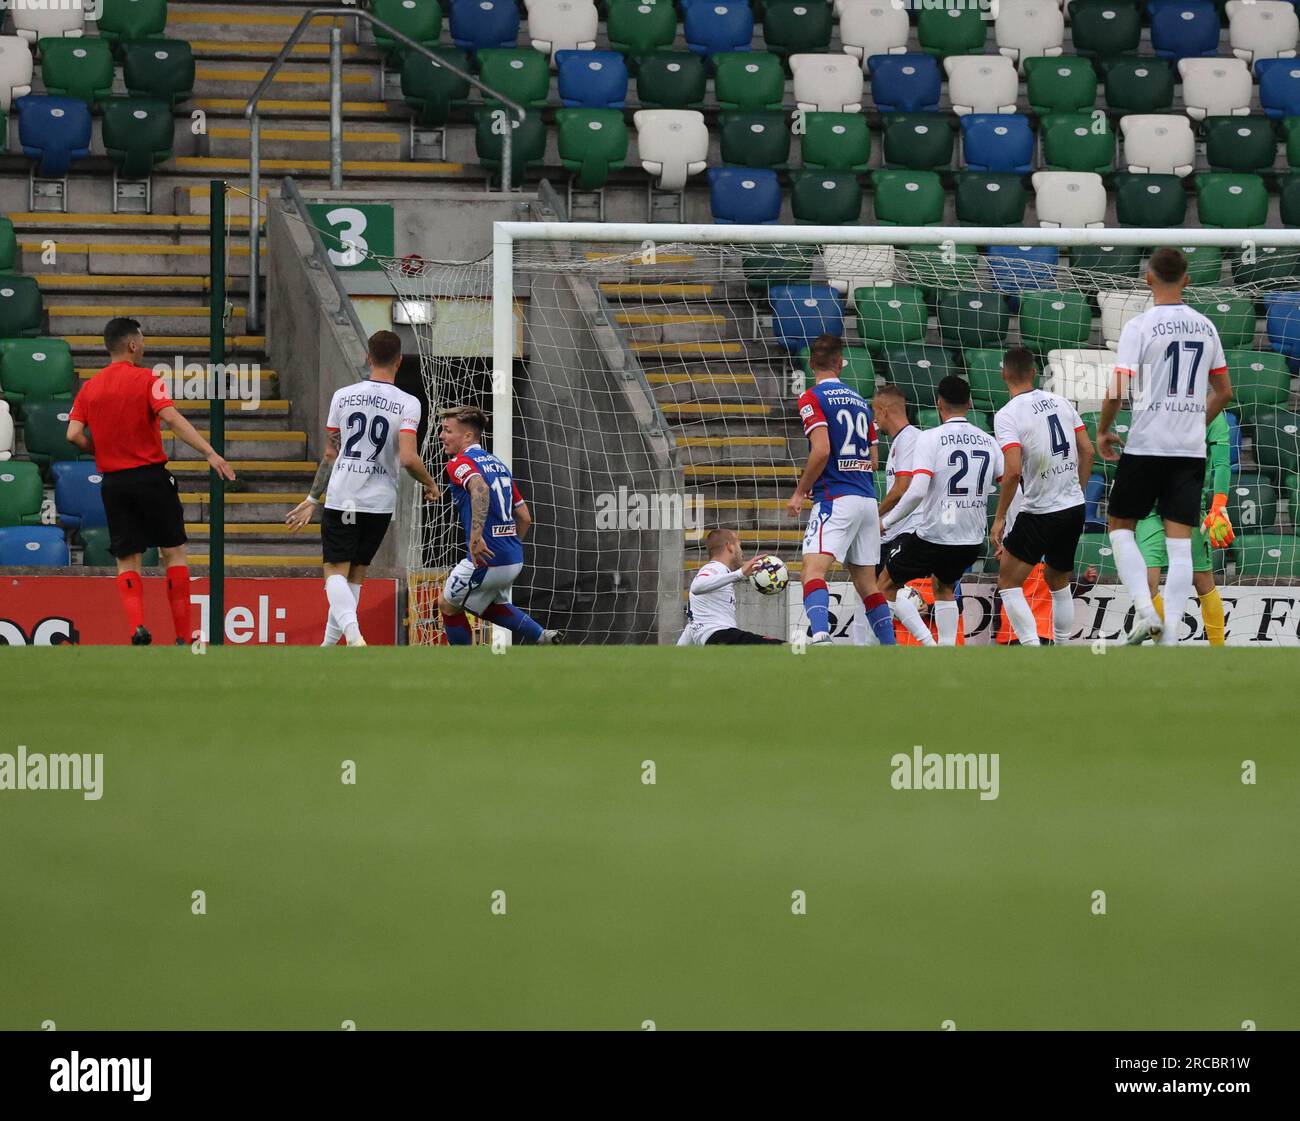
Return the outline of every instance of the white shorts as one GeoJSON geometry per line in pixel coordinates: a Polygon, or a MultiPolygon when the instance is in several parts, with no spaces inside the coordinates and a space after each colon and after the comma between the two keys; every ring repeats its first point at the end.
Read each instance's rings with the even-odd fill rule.
{"type": "Polygon", "coordinates": [[[466,558],[458,562],[448,575],[442,590],[442,600],[451,605],[480,616],[493,604],[507,602],[511,587],[522,571],[522,564],[487,567],[476,567],[471,559],[466,558]]]}
{"type": "Polygon", "coordinates": [[[833,555],[838,562],[859,565],[876,565],[880,558],[880,532],[877,500],[860,495],[847,495],[828,501],[820,501],[814,504],[808,524],[802,550],[805,555],[821,553],[833,555]]]}

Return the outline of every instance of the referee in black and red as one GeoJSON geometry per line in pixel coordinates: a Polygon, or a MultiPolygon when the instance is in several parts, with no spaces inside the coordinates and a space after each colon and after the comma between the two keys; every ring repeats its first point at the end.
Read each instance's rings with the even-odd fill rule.
{"type": "Polygon", "coordinates": [[[175,478],[167,468],[159,422],[197,451],[224,480],[236,478],[230,466],[176,409],[163,379],[140,364],[145,348],[140,322],[119,316],[107,323],[103,337],[111,361],[83,386],[73,402],[67,436],[70,442],[93,455],[102,478],[101,491],[107,517],[111,552],[116,559],[118,588],[134,645],[149,645],[153,639],[144,625],[142,586],[142,553],[156,546],[166,571],[166,586],[178,644],[188,645],[193,638],[184,516],[175,478]]]}

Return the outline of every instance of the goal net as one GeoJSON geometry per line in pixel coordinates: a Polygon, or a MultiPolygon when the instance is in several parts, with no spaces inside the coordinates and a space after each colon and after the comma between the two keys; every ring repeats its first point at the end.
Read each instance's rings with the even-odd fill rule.
{"type": "MultiPolygon", "coordinates": [[[[945,374],[959,374],[971,384],[973,422],[991,431],[993,413],[1008,399],[999,366],[1006,347],[1024,344],[1039,358],[1040,384],[1073,400],[1093,435],[1121,327],[1151,302],[1143,267],[1151,248],[1183,237],[1191,266],[1186,301],[1216,323],[1228,356],[1235,396],[1226,419],[1227,445],[1226,490],[1236,538],[1229,548],[1208,550],[1208,570],[1223,598],[1229,643],[1300,643],[1300,516],[1295,497],[1300,461],[1300,424],[1292,374],[1300,349],[1300,244],[1294,231],[1101,231],[744,227],[747,240],[723,241],[728,228],[517,223],[495,263],[382,262],[418,340],[431,416],[448,405],[479,404],[491,415],[490,443],[508,459],[536,520],[514,601],[544,623],[590,643],[673,642],[683,626],[686,587],[701,564],[710,527],[736,528],[747,553],[775,553],[787,561],[792,581],[786,594],[764,598],[741,586],[740,625],[784,637],[803,625],[798,571],[803,522],[784,511],[808,449],[793,404],[811,380],[805,346],[822,331],[844,336],[844,379],[869,398],[885,382],[904,389],[912,421],[924,428],[938,422],[934,387],[945,374]]],[[[1131,621],[1131,604],[1117,578],[1104,520],[1115,465],[1098,459],[1087,488],[1087,528],[1077,556],[1076,642],[1114,641],[1131,621]]],[[[439,642],[436,602],[442,576],[464,551],[453,509],[445,500],[418,508],[410,557],[412,642],[439,642]]],[[[962,582],[964,639],[975,644],[1007,637],[992,584],[998,563],[989,548],[962,582]]],[[[831,576],[836,639],[852,641],[855,601],[837,568],[831,576]]],[[[1196,596],[1188,601],[1182,635],[1205,641],[1196,596]]],[[[435,422],[424,441],[427,460],[442,463],[435,422]]],[[[880,435],[877,488],[883,496],[888,437],[880,435]]],[[[1129,420],[1126,402],[1115,427],[1122,439],[1129,420]]]]}

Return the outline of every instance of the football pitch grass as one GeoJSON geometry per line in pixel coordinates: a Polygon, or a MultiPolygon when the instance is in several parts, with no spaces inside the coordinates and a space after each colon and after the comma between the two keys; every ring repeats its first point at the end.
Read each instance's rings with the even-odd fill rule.
{"type": "Polygon", "coordinates": [[[0,655],[0,753],[102,752],[103,794],[1,790],[0,1029],[128,1029],[551,1028],[753,1028],[992,1029],[1300,1029],[1295,933],[1300,927],[1300,767],[1296,723],[1300,654],[1258,650],[850,650],[586,648],[487,650],[121,649],[64,647],[0,655]],[[895,790],[891,758],[924,752],[999,753],[998,798],[967,790],[895,790]],[[1242,783],[1243,761],[1257,765],[1257,783],[1242,783]]]}

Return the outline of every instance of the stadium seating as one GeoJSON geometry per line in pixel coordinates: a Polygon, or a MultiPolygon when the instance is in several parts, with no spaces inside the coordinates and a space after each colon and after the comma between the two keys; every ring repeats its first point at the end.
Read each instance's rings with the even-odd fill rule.
{"type": "Polygon", "coordinates": [[[14,271],[18,260],[18,248],[16,236],[12,221],[8,217],[0,216],[0,273],[8,273],[14,271]]]}
{"type": "Polygon", "coordinates": [[[31,277],[10,275],[0,278],[0,339],[7,339],[36,336],[40,333],[44,317],[43,297],[38,282],[31,277]]]}
{"type": "Polygon", "coordinates": [[[796,223],[826,225],[859,225],[862,208],[862,193],[858,177],[853,173],[821,171],[799,171],[792,176],[791,206],[796,223]]]}
{"type": "Polygon", "coordinates": [[[1014,293],[1029,289],[1054,289],[1057,283],[1056,274],[1060,250],[1053,246],[1030,247],[1006,245],[993,245],[988,247],[986,262],[991,284],[995,290],[1014,293]]]}
{"type": "Polygon", "coordinates": [[[1095,104],[1098,86],[1097,74],[1090,59],[1067,57],[1030,57],[1022,60],[1021,65],[1026,76],[1027,97],[1035,114],[1043,116],[1053,113],[1090,111],[1095,104]]]}
{"type": "Polygon", "coordinates": [[[598,30],[599,14],[592,0],[530,0],[528,7],[527,34],[534,49],[546,53],[553,59],[556,53],[563,50],[591,50],[595,48],[598,30]]]}
{"type": "Polygon", "coordinates": [[[131,96],[164,99],[172,106],[192,96],[196,71],[192,48],[188,42],[179,40],[153,40],[123,43],[121,49],[125,85],[131,96]]]}
{"type": "Polygon", "coordinates": [[[954,201],[957,221],[968,224],[1014,226],[1023,224],[1028,198],[1020,174],[960,172],[955,177],[954,201]]]}
{"type": "Polygon", "coordinates": [[[1207,300],[1188,298],[1188,305],[1211,320],[1220,336],[1221,342],[1225,350],[1250,348],[1254,340],[1256,325],[1255,307],[1253,301],[1241,298],[1223,298],[1207,300]]]}
{"type": "Polygon", "coordinates": [[[1175,89],[1174,72],[1168,60],[1158,58],[1133,57],[1107,59],[1105,70],[1105,98],[1107,106],[1112,113],[1125,114],[1157,114],[1172,107],[1175,89]]]}
{"type": "Polygon", "coordinates": [[[937,384],[946,376],[962,374],[962,366],[954,352],[944,347],[917,343],[904,343],[887,348],[884,355],[884,373],[887,380],[902,389],[915,414],[918,409],[934,407],[937,384]]]}
{"type": "Polygon", "coordinates": [[[1266,327],[1269,344],[1273,349],[1292,359],[1300,358],[1300,296],[1294,293],[1268,293],[1265,298],[1266,314],[1266,327]]]}
{"type": "Polygon", "coordinates": [[[1287,0],[1229,0],[1225,7],[1229,23],[1229,43],[1234,55],[1250,65],[1256,65],[1264,59],[1295,58],[1300,28],[1294,6],[1287,0]]]}
{"type": "Polygon", "coordinates": [[[833,24],[830,4],[824,0],[766,0],[763,17],[764,39],[768,50],[782,57],[806,53],[822,52],[828,49],[833,24]]]}
{"type": "Polygon", "coordinates": [[[840,36],[843,50],[866,63],[872,56],[906,52],[910,30],[906,7],[902,5],[895,6],[890,0],[860,0],[843,7],[840,13],[840,36]]]}
{"type": "Polygon", "coordinates": [[[100,0],[99,18],[95,26],[99,35],[115,46],[124,41],[158,38],[164,35],[167,19],[167,0],[100,0]]]}
{"type": "Polygon", "coordinates": [[[1010,59],[1023,74],[1026,59],[1062,55],[1064,38],[1064,15],[1055,0],[1001,0],[995,19],[995,39],[1000,53],[1010,59]]]}
{"type": "Polygon", "coordinates": [[[689,177],[704,171],[707,165],[709,137],[703,114],[688,110],[640,110],[634,116],[639,156],[644,169],[655,178],[657,187],[666,191],[681,191],[689,177]]]}
{"type": "Polygon", "coordinates": [[[861,111],[864,87],[862,70],[858,61],[846,54],[801,54],[790,55],[789,63],[793,77],[794,97],[797,107],[806,111],[855,113],[861,111]]]}
{"type": "Polygon", "coordinates": [[[1240,413],[1243,421],[1249,423],[1257,413],[1272,411],[1285,407],[1290,395],[1291,374],[1285,357],[1278,353],[1250,351],[1230,351],[1227,356],[1233,391],[1232,407],[1240,413]]]}
{"type": "Polygon", "coordinates": [[[1198,214],[1202,227],[1243,228],[1263,226],[1267,218],[1268,204],[1268,191],[1262,178],[1256,175],[1221,172],[1213,172],[1195,176],[1198,214]]]}
{"type": "Polygon", "coordinates": [[[895,268],[896,254],[893,246],[825,245],[822,249],[823,264],[829,284],[842,294],[846,294],[860,287],[891,283],[895,268]]]}
{"type": "Polygon", "coordinates": [[[873,285],[854,289],[853,300],[858,335],[868,350],[878,353],[891,345],[924,341],[928,315],[922,291],[917,287],[893,285],[873,285]]]}
{"type": "MultiPolygon", "coordinates": [[[[706,64],[701,56],[690,52],[659,52],[641,58],[636,79],[637,95],[642,105],[650,108],[681,109],[697,108],[704,103],[707,80],[706,64]]],[[[769,55],[775,65],[779,88],[782,84],[780,63],[769,55]]]]}
{"type": "Polygon", "coordinates": [[[1265,475],[1253,472],[1240,474],[1232,483],[1228,491],[1228,513],[1237,535],[1274,531],[1278,520],[1278,492],[1270,479],[1265,475]]]}
{"type": "Polygon", "coordinates": [[[1273,123],[1265,116],[1218,116],[1206,118],[1203,128],[1206,141],[1206,158],[1213,170],[1244,172],[1257,172],[1271,169],[1276,159],[1277,140],[1273,123]]]}
{"type": "Polygon", "coordinates": [[[519,12],[512,0],[451,0],[449,15],[449,28],[455,45],[472,54],[483,48],[514,48],[518,37],[520,24],[519,12]]]}
{"type": "Polygon", "coordinates": [[[0,465],[0,526],[36,525],[40,523],[43,487],[39,469],[33,461],[10,460],[0,465]]]}
{"type": "MultiPolygon", "coordinates": [[[[1202,247],[1183,247],[1183,252],[1188,261],[1188,273],[1191,285],[1215,285],[1220,282],[1223,257],[1222,250],[1217,247],[1200,246],[1202,247]]],[[[1271,252],[1265,248],[1264,253],[1271,252]]]]}
{"type": "MultiPolygon", "coordinates": [[[[416,124],[426,128],[439,128],[447,123],[453,106],[463,104],[470,96],[469,82],[419,52],[409,51],[403,56],[400,81],[404,101],[414,111],[416,124]]],[[[468,71],[470,65],[466,53],[456,46],[443,45],[430,48],[435,54],[446,59],[464,71],[468,71]]]]}
{"type": "Polygon", "coordinates": [[[574,174],[573,186],[581,190],[596,190],[604,186],[611,172],[622,168],[626,160],[629,143],[629,134],[621,111],[612,109],[561,109],[556,112],[558,152],[564,167],[574,174]]]}
{"type": "Polygon", "coordinates": [[[1262,577],[1292,581],[1300,578],[1300,538],[1290,535],[1261,533],[1244,535],[1234,543],[1233,549],[1238,575],[1246,577],[1262,577]]]}
{"type": "MultiPolygon", "coordinates": [[[[0,338],[0,385],[5,400],[19,412],[26,401],[51,400],[70,402],[77,389],[78,381],[69,344],[63,339],[39,338],[0,338]]],[[[9,278],[0,278],[1,285],[9,278]]]]}
{"type": "Polygon", "coordinates": [[[1041,355],[1056,350],[1080,349],[1087,346],[1092,329],[1092,314],[1088,300],[1082,293],[1071,291],[1031,291],[1023,294],[1020,300],[1018,321],[1021,338],[1025,346],[1041,355]]]}
{"type": "Polygon", "coordinates": [[[843,306],[839,294],[828,285],[782,285],[770,287],[769,294],[773,311],[773,334],[776,342],[786,350],[797,353],[819,335],[825,333],[840,335],[843,330],[843,306]]]}
{"type": "MultiPolygon", "coordinates": [[[[42,78],[47,92],[52,95],[80,98],[92,106],[112,95],[115,69],[113,54],[107,42],[99,38],[83,37],[77,39],[53,38],[41,41],[42,78]]],[[[0,52],[4,50],[7,40],[0,38],[0,52]]],[[[4,55],[0,53],[0,67],[4,65],[4,55]]],[[[0,88],[0,102],[4,91],[0,88]]]]}
{"type": "Polygon", "coordinates": [[[707,57],[724,52],[749,51],[755,23],[748,4],[740,0],[701,0],[685,7],[683,15],[683,33],[689,49],[707,57]]]}
{"type": "Polygon", "coordinates": [[[1099,246],[1080,246],[1069,249],[1069,262],[1071,270],[1084,275],[1094,273],[1126,279],[1139,278],[1139,267],[1143,254],[1141,250],[1135,247],[1099,246]]]}
{"type": "Polygon", "coordinates": [[[1192,57],[1214,57],[1217,52],[1220,29],[1218,13],[1212,0],[1177,0],[1150,11],[1152,48],[1159,57],[1175,60],[1192,57]]]}
{"type": "Polygon", "coordinates": [[[1113,349],[1117,346],[1121,331],[1129,319],[1152,306],[1153,300],[1149,293],[1145,295],[1132,291],[1109,292],[1099,291],[1096,298],[1099,308],[1103,341],[1107,347],[1113,349]]]}
{"type": "Polygon", "coordinates": [[[1172,175],[1151,175],[1120,172],[1114,178],[1114,195],[1117,219],[1121,225],[1130,226],[1165,228],[1184,225],[1187,197],[1180,178],[1172,175]]]}
{"type": "Polygon", "coordinates": [[[10,110],[15,100],[31,93],[34,67],[30,46],[23,38],[16,36],[0,36],[0,110],[6,113],[10,110]]]}
{"type": "Polygon", "coordinates": [[[1011,114],[1015,112],[1019,85],[1016,67],[1011,60],[998,56],[976,55],[960,55],[945,58],[943,63],[948,81],[949,96],[953,112],[960,116],[969,113],[994,114],[1011,114]]]}
{"type": "Polygon", "coordinates": [[[1081,534],[1075,562],[1075,569],[1080,572],[1094,566],[1100,577],[1114,577],[1118,574],[1108,534],[1100,532],[1081,534]]]}
{"type": "Polygon", "coordinates": [[[1106,532],[1106,521],[1101,514],[1101,503],[1105,493],[1106,480],[1104,475],[1097,473],[1090,475],[1084,487],[1085,505],[1085,513],[1084,532],[1088,534],[1098,534],[1106,532]]]}
{"type": "Polygon", "coordinates": [[[34,526],[0,527],[0,567],[61,567],[69,564],[69,552],[62,528],[51,526],[34,526]]]}
{"type": "Polygon", "coordinates": [[[67,175],[72,162],[89,154],[92,131],[91,113],[85,102],[75,98],[47,96],[26,96],[14,102],[18,112],[19,140],[25,156],[37,162],[36,174],[46,178],[61,178],[67,175]]]}
{"type": "Polygon", "coordinates": [[[962,165],[973,171],[1028,173],[1033,160],[1035,139],[1028,117],[1011,113],[986,114],[973,113],[961,117],[962,149],[962,165]]]}
{"type": "Polygon", "coordinates": [[[598,51],[566,51],[556,53],[557,79],[557,91],[564,106],[571,108],[622,108],[626,98],[629,78],[626,64],[622,55],[616,52],[598,51]]]}
{"type": "Polygon", "coordinates": [[[713,56],[715,92],[719,104],[722,108],[737,109],[781,109],[784,96],[784,72],[780,58],[769,52],[730,52],[713,56]]]}
{"type": "Polygon", "coordinates": [[[943,219],[945,198],[942,183],[938,174],[932,171],[877,170],[871,173],[874,192],[875,221],[882,225],[938,225],[943,219]]]}
{"type": "Polygon", "coordinates": [[[1039,225],[1043,227],[1099,227],[1104,225],[1107,201],[1105,186],[1101,176],[1091,172],[1053,171],[1034,172],[1031,181],[1035,191],[1035,204],[1039,225]]]}
{"type": "Polygon", "coordinates": [[[54,464],[52,471],[55,485],[54,498],[59,523],[66,529],[74,531],[108,524],[100,490],[102,477],[94,463],[83,461],[65,461],[54,464]]]}
{"type": "Polygon", "coordinates": [[[885,117],[882,145],[885,165],[890,168],[905,168],[919,171],[934,170],[946,170],[952,162],[954,147],[954,135],[946,117],[936,114],[890,114],[885,117]]]}
{"type": "Polygon", "coordinates": [[[864,115],[852,113],[813,113],[804,114],[804,132],[801,139],[801,157],[804,168],[847,171],[861,171],[866,169],[871,155],[871,135],[867,119],[864,115]]]}
{"type": "MultiPolygon", "coordinates": [[[[443,14],[439,0],[372,0],[370,7],[373,15],[409,38],[424,45],[434,46],[440,38],[443,14]]],[[[381,52],[392,61],[398,61],[407,51],[406,45],[391,37],[379,27],[374,27],[374,38],[381,52]]]]}
{"type": "Polygon", "coordinates": [[[779,221],[782,203],[782,191],[776,172],[765,168],[726,167],[709,169],[707,175],[710,186],[711,213],[714,222],[721,224],[773,224],[779,221]]]}
{"type": "Polygon", "coordinates": [[[1258,92],[1261,105],[1266,115],[1274,120],[1300,114],[1300,63],[1292,59],[1263,59],[1255,64],[1255,70],[1259,80],[1258,92]]]}
{"type": "Polygon", "coordinates": [[[1001,377],[1001,368],[1004,352],[1003,346],[999,345],[993,348],[979,348],[966,350],[963,355],[966,366],[966,375],[971,391],[972,404],[978,409],[986,411],[995,411],[1007,403],[1010,398],[1008,390],[1001,377]]]}
{"type": "Polygon", "coordinates": [[[11,408],[7,401],[0,399],[0,463],[6,462],[12,458],[16,442],[15,435],[15,426],[11,408]]]}
{"type": "Polygon", "coordinates": [[[154,166],[172,157],[173,119],[171,107],[167,102],[156,99],[136,98],[111,98],[103,103],[103,121],[102,126],[105,149],[121,177],[139,179],[149,177],[154,166]]]}
{"type": "MultiPolygon", "coordinates": [[[[1097,440],[1097,427],[1101,402],[1099,397],[1092,401],[1077,399],[1076,404],[1087,433],[1095,447],[1097,440]]],[[[1113,375],[1114,357],[1113,352],[1085,352],[1092,356],[1093,368],[1100,370],[1100,376],[1108,379],[1113,375]]],[[[1127,439],[1131,421],[1131,413],[1121,410],[1116,417],[1112,429],[1122,442],[1127,439]]],[[[1106,479],[1113,479],[1117,463],[1103,459],[1098,455],[1093,470],[1101,472],[1106,479]]]]}
{"type": "Polygon", "coordinates": [[[79,37],[83,35],[84,8],[74,6],[53,6],[22,5],[13,7],[10,14],[16,34],[34,45],[41,38],[64,37],[79,37]]]}
{"type": "Polygon", "coordinates": [[[1178,62],[1178,71],[1181,77],[1184,110],[1193,120],[1201,120],[1208,116],[1231,115],[1245,115],[1249,113],[1252,99],[1252,83],[1249,67],[1239,59],[1215,58],[1184,58],[1178,62]]]}
{"type": "Polygon", "coordinates": [[[23,411],[24,439],[28,456],[39,466],[46,470],[54,462],[81,459],[84,453],[66,439],[70,405],[63,402],[47,400],[29,401],[25,402],[23,411]]]}
{"type": "Polygon", "coordinates": [[[1141,18],[1137,5],[1109,0],[1070,0],[1068,7],[1074,51],[1080,55],[1108,58],[1135,53],[1138,49],[1141,33],[1141,18]]]}
{"type": "Polygon", "coordinates": [[[642,0],[609,0],[606,17],[607,36],[613,48],[635,58],[671,47],[677,32],[676,12],[670,3],[654,2],[647,3],[642,0]]]}
{"type": "MultiPolygon", "coordinates": [[[[550,72],[546,56],[530,49],[502,48],[489,47],[478,50],[477,59],[480,79],[490,87],[527,108],[545,106],[549,95],[550,72]]],[[[500,103],[487,99],[492,104],[500,103]]]]}
{"type": "Polygon", "coordinates": [[[879,112],[920,112],[937,110],[942,91],[942,76],[939,63],[932,56],[921,54],[874,55],[869,59],[872,98],[879,112]]]}
{"type": "Polygon", "coordinates": [[[721,157],[724,164],[752,168],[769,168],[784,167],[789,158],[790,136],[784,113],[764,111],[751,112],[725,111],[717,118],[721,157]]]}
{"type": "Polygon", "coordinates": [[[1052,114],[1042,120],[1043,154],[1044,162],[1049,169],[1105,174],[1113,170],[1116,147],[1116,138],[1108,119],[1102,115],[1081,114],[1052,114]]]}
{"type": "MultiPolygon", "coordinates": [[[[511,166],[511,182],[519,182],[529,164],[539,163],[544,159],[547,136],[546,125],[540,113],[530,113],[522,122],[516,119],[509,120],[512,129],[511,166]]],[[[501,110],[486,107],[478,110],[475,116],[475,149],[480,163],[489,171],[499,176],[503,161],[503,133],[496,116],[501,110]]]]}
{"type": "Polygon", "coordinates": [[[918,8],[916,26],[917,39],[923,50],[942,58],[954,55],[967,55],[983,53],[987,36],[988,23],[977,6],[957,8],[918,8]]]}
{"type": "Polygon", "coordinates": [[[1010,312],[1005,296],[976,290],[970,291],[951,290],[939,292],[936,310],[941,340],[945,346],[959,350],[1000,347],[1005,343],[1010,319],[1010,312]]]}
{"type": "Polygon", "coordinates": [[[1191,173],[1195,164],[1195,138],[1190,122],[1186,117],[1155,114],[1131,114],[1121,118],[1120,124],[1124,142],[1124,154],[1128,171],[1140,173],[1173,174],[1183,177],[1191,173]]]}

